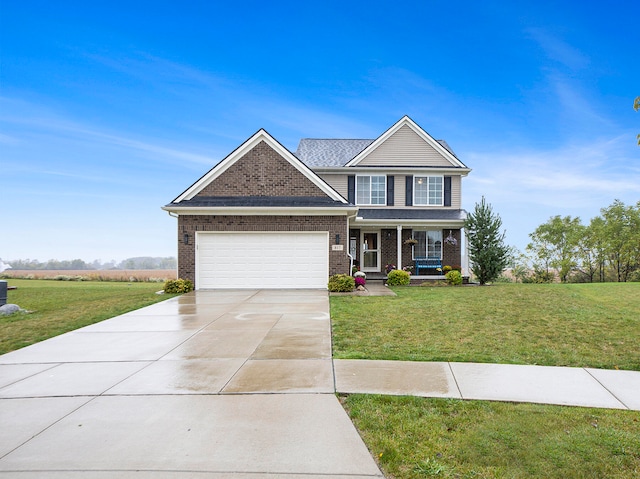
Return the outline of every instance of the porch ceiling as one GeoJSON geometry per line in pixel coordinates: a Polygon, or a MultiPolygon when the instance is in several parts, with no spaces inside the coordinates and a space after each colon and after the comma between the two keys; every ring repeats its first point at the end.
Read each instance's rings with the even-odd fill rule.
{"type": "Polygon", "coordinates": [[[399,225],[408,227],[424,225],[436,225],[444,227],[457,228],[461,228],[467,215],[465,210],[435,209],[410,209],[388,208],[362,209],[358,210],[356,218],[350,222],[352,226],[380,226],[395,227],[399,225]]]}

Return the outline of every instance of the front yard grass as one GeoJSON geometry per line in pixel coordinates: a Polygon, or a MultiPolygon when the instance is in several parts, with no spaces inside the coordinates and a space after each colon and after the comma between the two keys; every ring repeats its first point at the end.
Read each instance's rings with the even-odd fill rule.
{"type": "Polygon", "coordinates": [[[115,282],[78,282],[43,280],[23,280],[9,279],[9,286],[18,286],[18,289],[8,291],[8,303],[12,303],[32,312],[28,314],[19,313],[8,316],[0,316],[0,355],[75,329],[160,301],[165,300],[175,295],[159,295],[153,294],[164,286],[160,283],[151,283],[135,282],[131,283],[115,282]]]}
{"type": "Polygon", "coordinates": [[[385,396],[351,395],[340,399],[386,476],[398,479],[409,479],[429,477],[465,479],[469,478],[529,478],[624,479],[640,477],[640,412],[527,404],[385,396]]]}
{"type": "Polygon", "coordinates": [[[342,359],[374,359],[428,361],[446,361],[586,367],[614,369],[640,370],[640,283],[606,283],[602,284],[502,284],[486,287],[395,287],[396,297],[331,297],[334,357],[342,359]]]}

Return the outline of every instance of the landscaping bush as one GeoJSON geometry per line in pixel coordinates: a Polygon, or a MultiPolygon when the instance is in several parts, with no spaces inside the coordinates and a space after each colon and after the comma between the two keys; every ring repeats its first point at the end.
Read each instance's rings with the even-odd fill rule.
{"type": "Polygon", "coordinates": [[[190,280],[180,279],[166,281],[164,285],[164,289],[165,293],[173,294],[176,293],[180,294],[183,293],[187,293],[195,289],[193,284],[190,280]]]}
{"type": "Polygon", "coordinates": [[[533,283],[537,284],[552,283],[555,281],[555,274],[551,271],[542,270],[536,269],[532,274],[524,278],[523,279],[523,283],[533,283]]]}
{"type": "Polygon", "coordinates": [[[352,292],[355,287],[355,282],[354,278],[348,275],[344,274],[337,274],[329,277],[328,288],[329,292],[352,292]]]}
{"type": "Polygon", "coordinates": [[[406,271],[396,269],[389,272],[387,276],[387,284],[390,286],[405,286],[410,284],[410,274],[406,271]]]}
{"type": "Polygon", "coordinates": [[[358,286],[362,286],[364,287],[366,283],[366,279],[364,277],[360,276],[356,276],[355,278],[354,276],[354,280],[356,287],[358,286]]]}
{"type": "Polygon", "coordinates": [[[456,286],[462,284],[462,276],[460,272],[456,270],[452,270],[448,272],[447,272],[445,276],[447,282],[451,285],[456,286]]]}

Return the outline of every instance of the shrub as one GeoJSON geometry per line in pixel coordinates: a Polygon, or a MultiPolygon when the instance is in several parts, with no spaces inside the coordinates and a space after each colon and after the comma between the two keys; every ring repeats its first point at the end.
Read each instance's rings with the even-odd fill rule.
{"type": "Polygon", "coordinates": [[[502,274],[496,278],[495,283],[512,283],[514,282],[512,278],[504,273],[502,274]]]}
{"type": "Polygon", "coordinates": [[[361,276],[358,276],[354,278],[356,288],[358,286],[365,286],[366,282],[366,280],[365,278],[361,276]]]}
{"type": "Polygon", "coordinates": [[[555,279],[555,275],[552,271],[548,271],[539,269],[536,269],[531,275],[523,279],[523,283],[534,283],[538,284],[549,283],[553,283],[555,279]]]}
{"type": "Polygon", "coordinates": [[[348,275],[344,274],[335,274],[329,278],[328,287],[329,292],[350,292],[354,290],[355,286],[355,282],[354,278],[348,275]]]}
{"type": "Polygon", "coordinates": [[[74,276],[72,275],[57,275],[50,279],[60,281],[83,281],[86,279],[85,278],[79,275],[74,276]]]}
{"type": "Polygon", "coordinates": [[[388,273],[387,278],[387,284],[390,286],[405,286],[410,284],[410,275],[407,271],[399,270],[393,270],[388,273]]]}
{"type": "Polygon", "coordinates": [[[180,279],[166,281],[164,285],[164,289],[165,293],[173,294],[178,293],[178,294],[187,293],[195,289],[193,284],[190,280],[180,279]]]}
{"type": "Polygon", "coordinates": [[[629,274],[628,281],[631,282],[640,282],[640,270],[637,270],[629,274]]]}
{"type": "Polygon", "coordinates": [[[447,273],[453,269],[451,266],[447,265],[446,264],[443,268],[443,272],[444,272],[446,276],[446,272],[447,273]]]}
{"type": "Polygon", "coordinates": [[[452,270],[445,274],[446,281],[451,285],[456,286],[462,284],[462,276],[460,272],[456,270],[452,270]]]}

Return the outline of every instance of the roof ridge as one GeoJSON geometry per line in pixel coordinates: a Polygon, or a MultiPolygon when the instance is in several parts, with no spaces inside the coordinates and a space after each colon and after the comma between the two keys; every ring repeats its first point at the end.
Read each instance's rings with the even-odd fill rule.
{"type": "Polygon", "coordinates": [[[353,140],[362,141],[369,141],[374,139],[368,138],[317,138],[307,137],[305,138],[301,138],[301,140],[342,140],[355,141],[353,140]]]}

